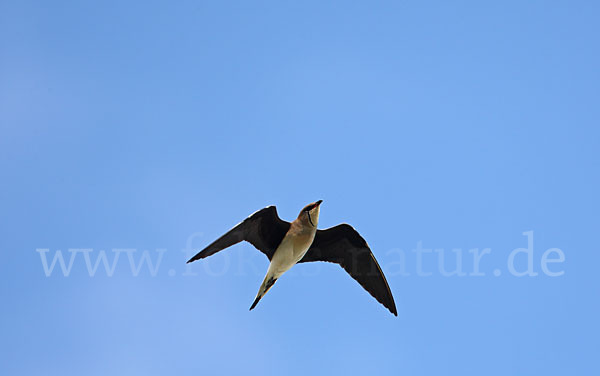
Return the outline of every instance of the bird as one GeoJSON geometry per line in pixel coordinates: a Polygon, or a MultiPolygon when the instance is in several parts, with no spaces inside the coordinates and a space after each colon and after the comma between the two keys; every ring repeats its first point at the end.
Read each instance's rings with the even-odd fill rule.
{"type": "Polygon", "coordinates": [[[397,316],[397,311],[393,297],[385,276],[367,243],[353,227],[345,223],[323,230],[317,229],[322,199],[305,206],[294,221],[288,222],[279,217],[275,206],[271,205],[255,212],[212,243],[207,246],[187,261],[189,263],[205,258],[242,241],[247,241],[268,257],[270,262],[266,275],[250,308],[252,310],[280,277],[293,266],[298,263],[321,261],[337,263],[368,292],[394,315],[397,316]]]}

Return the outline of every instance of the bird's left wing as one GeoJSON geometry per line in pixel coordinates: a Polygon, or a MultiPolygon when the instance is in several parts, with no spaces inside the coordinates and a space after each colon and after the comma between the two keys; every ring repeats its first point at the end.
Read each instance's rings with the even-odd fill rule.
{"type": "Polygon", "coordinates": [[[237,225],[225,234],[216,240],[189,260],[188,263],[210,256],[226,248],[245,240],[251,243],[252,245],[263,253],[271,260],[275,251],[290,227],[290,223],[279,218],[277,211],[275,206],[270,206],[256,212],[237,225]]]}
{"type": "Polygon", "coordinates": [[[311,246],[300,262],[322,261],[338,263],[366,290],[392,313],[397,316],[397,312],[394,300],[385,276],[366,242],[354,228],[347,224],[341,224],[325,230],[318,230],[311,246]]]}

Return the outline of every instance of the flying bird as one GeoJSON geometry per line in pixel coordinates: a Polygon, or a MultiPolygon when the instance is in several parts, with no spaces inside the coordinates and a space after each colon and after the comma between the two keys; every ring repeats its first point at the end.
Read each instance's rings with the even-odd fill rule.
{"type": "Polygon", "coordinates": [[[280,219],[275,206],[269,206],[254,213],[191,258],[188,263],[207,257],[242,241],[247,241],[267,256],[270,261],[268,270],[250,310],[254,309],[263,296],[284,273],[297,263],[317,261],[321,261],[337,263],[369,293],[397,317],[397,312],[392,294],[382,271],[367,243],[355,229],[347,224],[342,224],[323,230],[317,229],[322,199],[304,207],[296,219],[291,223],[280,219]]]}

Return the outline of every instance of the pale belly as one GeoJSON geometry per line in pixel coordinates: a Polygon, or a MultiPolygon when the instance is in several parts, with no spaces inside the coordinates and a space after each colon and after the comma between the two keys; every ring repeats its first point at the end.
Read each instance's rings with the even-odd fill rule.
{"type": "Polygon", "coordinates": [[[314,235],[301,238],[296,238],[284,239],[275,252],[268,271],[277,278],[282,274],[288,270],[299,261],[302,259],[310,247],[314,238],[314,235]]]}

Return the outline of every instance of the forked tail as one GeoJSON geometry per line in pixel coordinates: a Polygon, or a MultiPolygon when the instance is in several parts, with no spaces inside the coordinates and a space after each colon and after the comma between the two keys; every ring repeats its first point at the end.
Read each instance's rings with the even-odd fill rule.
{"type": "Polygon", "coordinates": [[[273,285],[276,282],[277,278],[276,278],[268,273],[260,287],[257,295],[253,303],[250,308],[250,310],[254,309],[255,307],[261,299],[268,291],[273,285]]]}

